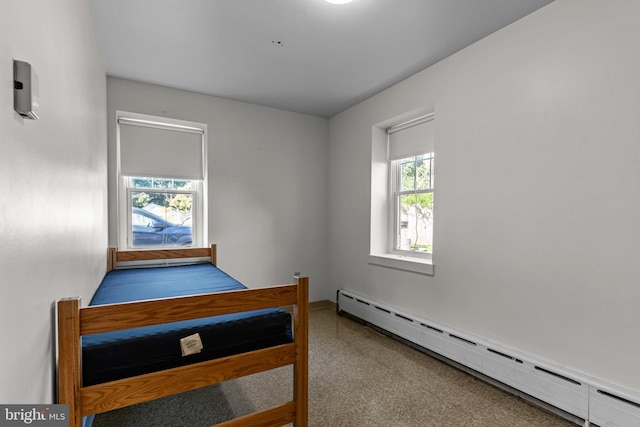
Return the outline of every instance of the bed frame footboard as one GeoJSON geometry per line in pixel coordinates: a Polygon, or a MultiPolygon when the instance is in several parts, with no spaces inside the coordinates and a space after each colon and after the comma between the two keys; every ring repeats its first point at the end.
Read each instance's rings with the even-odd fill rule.
{"type": "MultiPolygon", "coordinates": [[[[290,365],[294,367],[294,396],[292,401],[255,413],[219,424],[226,427],[251,425],[274,426],[292,423],[299,427],[306,427],[308,415],[308,277],[295,277],[295,284],[256,289],[250,289],[184,297],[87,307],[80,308],[80,298],[68,298],[57,301],[58,319],[58,403],[70,405],[70,426],[79,427],[83,416],[100,413],[280,367],[290,365]],[[294,342],[226,357],[90,386],[82,387],[82,367],[81,337],[85,335],[150,325],[288,305],[293,305],[293,326],[294,342]]],[[[210,249],[211,256],[215,258],[215,249],[210,249]]],[[[109,258],[122,260],[127,258],[109,258]]]]}

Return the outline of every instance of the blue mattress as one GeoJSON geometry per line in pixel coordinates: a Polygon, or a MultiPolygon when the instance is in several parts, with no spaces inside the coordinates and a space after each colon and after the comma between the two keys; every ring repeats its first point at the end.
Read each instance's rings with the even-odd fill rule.
{"type": "MultiPolygon", "coordinates": [[[[83,385],[86,386],[245,352],[292,342],[291,317],[285,310],[274,308],[184,321],[84,336],[82,342],[83,364],[83,385]],[[180,339],[195,333],[199,334],[204,347],[200,353],[182,356],[180,339]]],[[[194,264],[196,265],[116,270],[108,272],[89,305],[97,305],[246,289],[242,284],[211,264],[194,264]]]]}

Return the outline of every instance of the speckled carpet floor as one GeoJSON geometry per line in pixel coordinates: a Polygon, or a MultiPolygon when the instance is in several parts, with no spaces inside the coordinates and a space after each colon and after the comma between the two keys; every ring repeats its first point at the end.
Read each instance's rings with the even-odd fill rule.
{"type": "MultiPolygon", "coordinates": [[[[445,427],[449,426],[524,427],[572,427],[576,425],[520,399],[444,363],[346,318],[340,317],[327,307],[310,311],[309,390],[309,426],[445,427]]],[[[292,368],[287,367],[98,415],[94,422],[93,427],[192,427],[207,426],[290,400],[292,385],[292,368]]]]}

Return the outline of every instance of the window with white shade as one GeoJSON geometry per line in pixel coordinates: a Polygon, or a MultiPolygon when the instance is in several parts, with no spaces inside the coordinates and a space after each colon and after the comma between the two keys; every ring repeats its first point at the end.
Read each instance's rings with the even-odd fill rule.
{"type": "Polygon", "coordinates": [[[206,125],[190,122],[130,113],[118,113],[118,119],[118,195],[118,246],[123,249],[165,248],[176,247],[201,246],[205,245],[206,227],[206,125]]]}
{"type": "Polygon", "coordinates": [[[403,116],[396,119],[389,120],[372,127],[370,242],[369,263],[386,267],[430,275],[434,274],[433,258],[434,248],[434,198],[435,184],[434,113],[411,117],[403,116]]]}
{"type": "Polygon", "coordinates": [[[433,114],[387,128],[391,195],[390,200],[390,223],[392,228],[393,242],[392,252],[401,253],[411,252],[412,254],[428,256],[433,252],[434,163],[433,130],[432,122],[433,114]]]}

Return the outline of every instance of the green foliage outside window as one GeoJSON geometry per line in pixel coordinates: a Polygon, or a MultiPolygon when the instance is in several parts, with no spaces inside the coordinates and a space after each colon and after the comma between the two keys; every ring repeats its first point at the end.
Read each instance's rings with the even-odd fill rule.
{"type": "Polygon", "coordinates": [[[433,177],[433,153],[402,159],[399,163],[398,203],[401,215],[399,227],[400,240],[397,244],[402,248],[402,245],[407,244],[406,249],[417,250],[432,253],[432,247],[429,237],[425,243],[424,238],[420,238],[419,224],[432,224],[433,218],[433,177]]]}
{"type": "MultiPolygon", "coordinates": [[[[403,160],[400,168],[401,178],[401,191],[415,191],[428,190],[433,188],[433,153],[425,155],[411,158],[403,160]]],[[[416,215],[420,218],[427,220],[431,220],[433,209],[433,192],[425,193],[404,194],[401,198],[401,209],[406,213],[409,208],[413,206],[416,210],[416,215]]]]}
{"type": "MultiPolygon", "coordinates": [[[[132,203],[133,207],[143,208],[151,203],[168,209],[172,208],[183,214],[191,214],[193,196],[189,193],[160,192],[154,191],[144,192],[146,191],[137,191],[132,193],[132,203]]],[[[159,190],[157,189],[182,190],[192,190],[192,182],[189,180],[185,180],[154,178],[137,178],[132,178],[132,183],[134,188],[159,190]]]]}

